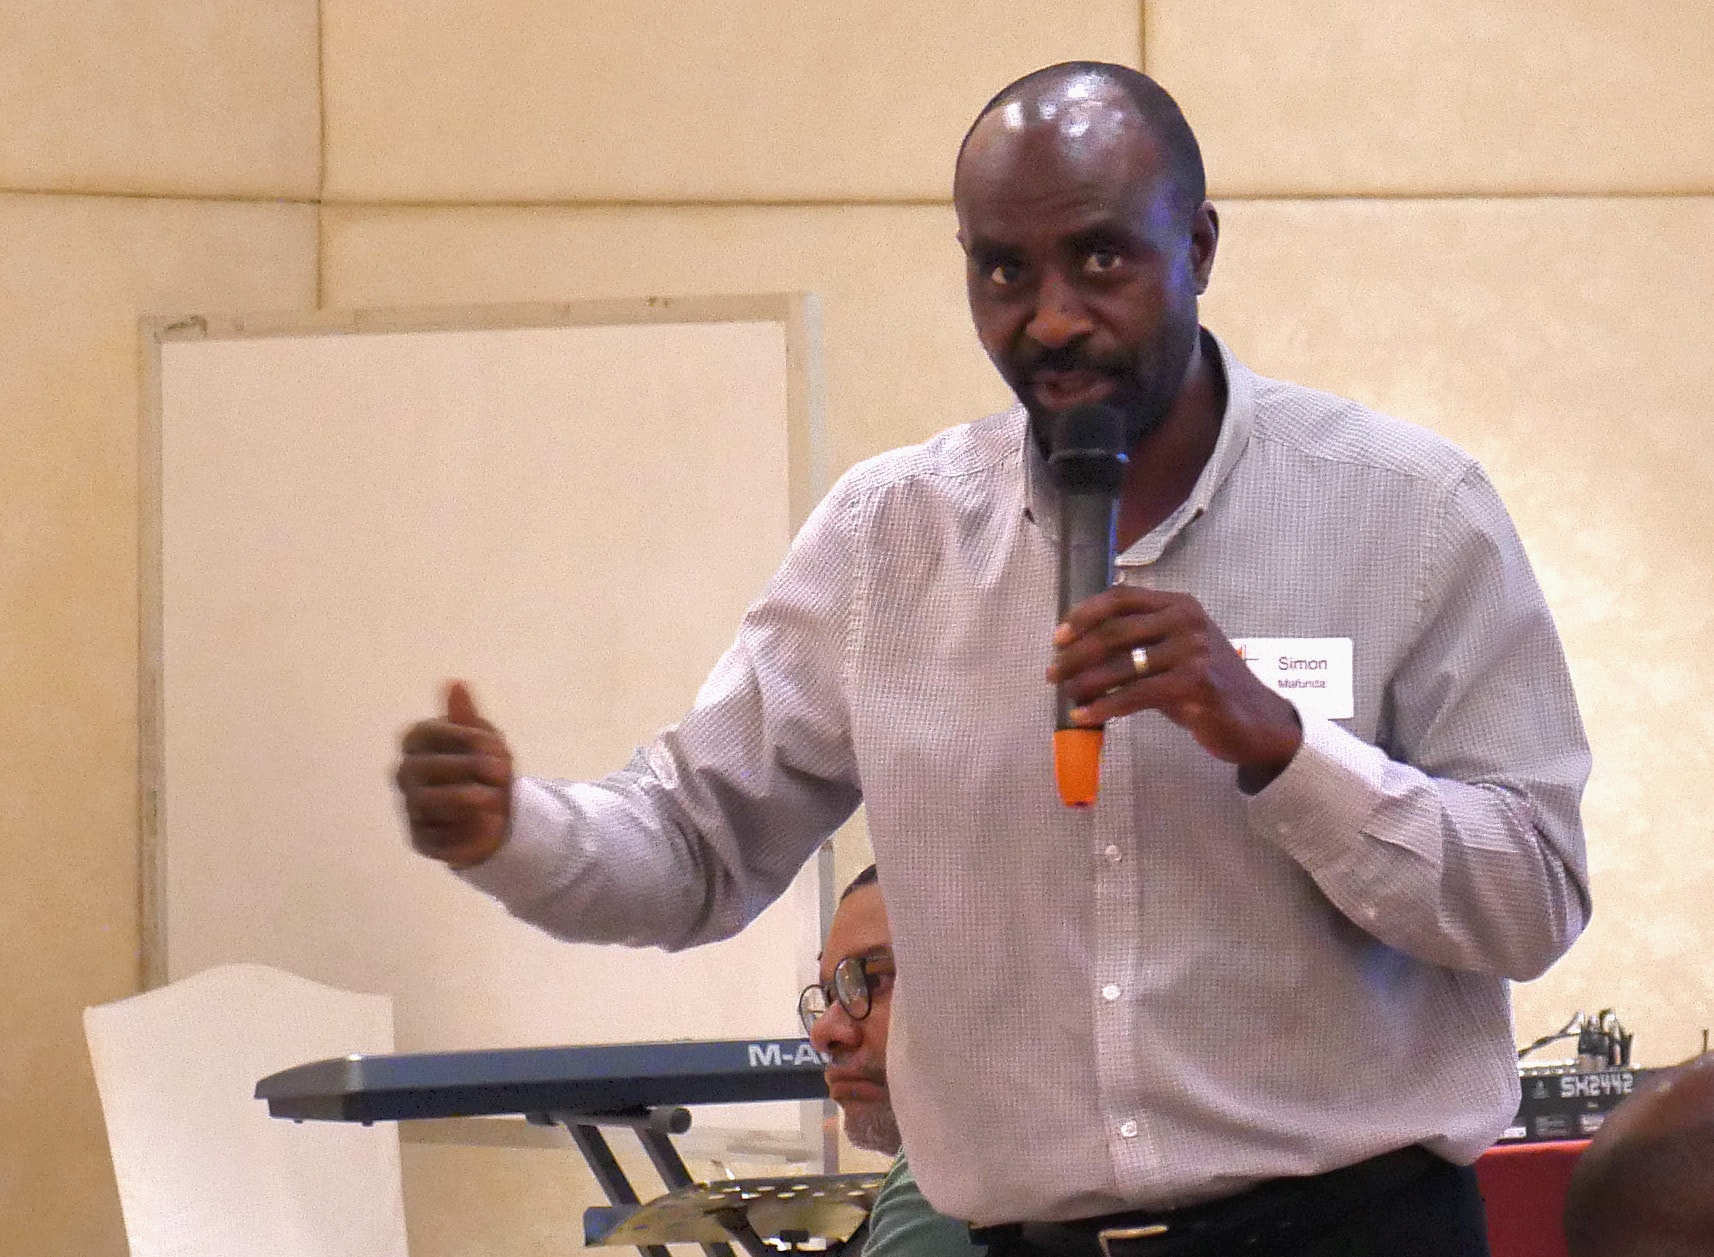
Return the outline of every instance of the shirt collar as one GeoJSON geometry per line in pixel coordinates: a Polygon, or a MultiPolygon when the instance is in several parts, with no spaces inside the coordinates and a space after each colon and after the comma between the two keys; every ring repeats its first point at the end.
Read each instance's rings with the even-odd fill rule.
{"type": "MultiPolygon", "coordinates": [[[[1188,497],[1169,517],[1117,557],[1118,565],[1139,566],[1155,562],[1175,537],[1208,509],[1213,499],[1246,450],[1254,424],[1255,391],[1253,374],[1239,362],[1221,339],[1202,328],[1205,352],[1211,347],[1216,353],[1226,381],[1226,403],[1217,442],[1188,497]]],[[[1051,539],[1057,539],[1058,497],[1047,462],[1026,419],[1023,426],[1025,513],[1051,539]]]]}

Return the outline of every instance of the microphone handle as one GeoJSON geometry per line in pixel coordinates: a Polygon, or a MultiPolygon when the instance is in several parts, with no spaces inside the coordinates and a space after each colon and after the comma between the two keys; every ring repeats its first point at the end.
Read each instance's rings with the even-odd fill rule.
{"type": "MultiPolygon", "coordinates": [[[[1074,606],[1108,588],[1113,582],[1118,496],[1103,492],[1063,492],[1060,501],[1058,607],[1060,623],[1074,606]]],[[[1062,685],[1056,692],[1056,730],[1076,728],[1068,715],[1076,704],[1062,685]]]]}

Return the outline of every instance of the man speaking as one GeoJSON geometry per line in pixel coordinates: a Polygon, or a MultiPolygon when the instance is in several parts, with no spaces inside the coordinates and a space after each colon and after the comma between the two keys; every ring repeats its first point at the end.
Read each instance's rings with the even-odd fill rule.
{"type": "Polygon", "coordinates": [[[1038,71],[1003,90],[973,124],[956,164],[954,194],[975,330],[1021,406],[853,467],[818,506],[687,715],[612,777],[581,785],[514,776],[503,738],[455,685],[445,715],[408,731],[399,776],[414,843],[530,921],[567,938],[680,948],[731,935],[760,912],[859,801],[865,803],[901,971],[888,1056],[893,1102],[920,1185],[938,1210],[973,1223],[1000,1254],[1460,1254],[1486,1251],[1471,1161],[1515,1114],[1517,1086],[1506,982],[1542,973],[1576,938],[1590,912],[1579,805],[1589,760],[1560,644],[1513,527],[1482,469],[1434,434],[1246,369],[1197,319],[1219,238],[1195,140],[1175,104],[1151,79],[1119,66],[1075,62],[1038,71]],[[1049,462],[1057,417],[1088,405],[1118,411],[1125,458],[1116,511],[1116,584],[1056,616],[1059,495],[1049,462]],[[1052,743],[1057,693],[1071,725],[1106,729],[1095,804],[1069,809],[1056,792],[1052,743]]]}

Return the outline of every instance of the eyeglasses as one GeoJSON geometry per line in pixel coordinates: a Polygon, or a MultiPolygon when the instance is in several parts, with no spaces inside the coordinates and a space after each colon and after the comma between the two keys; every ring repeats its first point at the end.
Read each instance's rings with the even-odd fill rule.
{"type": "Polygon", "coordinates": [[[869,1016],[873,1005],[873,990],[876,979],[892,977],[896,972],[894,959],[889,951],[862,956],[851,956],[840,961],[834,968],[832,982],[826,985],[813,984],[803,989],[798,1002],[798,1013],[806,1034],[812,1034],[814,1025],[836,1001],[852,1020],[861,1021],[869,1016]]]}

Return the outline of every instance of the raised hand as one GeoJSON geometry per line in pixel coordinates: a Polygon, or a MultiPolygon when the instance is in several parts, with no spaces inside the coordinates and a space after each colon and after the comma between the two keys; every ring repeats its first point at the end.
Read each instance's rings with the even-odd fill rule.
{"type": "Polygon", "coordinates": [[[480,715],[464,681],[453,681],[448,685],[445,717],[421,721],[407,730],[402,739],[402,754],[396,777],[415,850],[459,869],[487,860],[504,842],[508,831],[512,774],[511,754],[503,736],[495,726],[480,715]]]}

